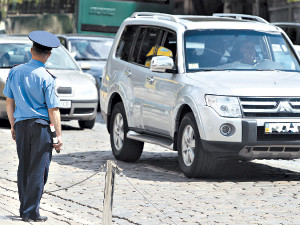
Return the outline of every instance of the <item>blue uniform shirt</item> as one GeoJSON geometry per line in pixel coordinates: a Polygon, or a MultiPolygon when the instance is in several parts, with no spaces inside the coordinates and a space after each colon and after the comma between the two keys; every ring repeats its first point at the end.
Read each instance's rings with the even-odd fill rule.
{"type": "Polygon", "coordinates": [[[9,73],[5,87],[3,93],[6,96],[15,100],[16,106],[14,114],[15,122],[28,119],[36,118],[40,118],[44,119],[49,120],[48,109],[53,108],[59,107],[59,99],[55,90],[55,79],[46,71],[45,66],[42,62],[35,60],[31,59],[28,63],[17,66],[11,69],[9,73]]]}

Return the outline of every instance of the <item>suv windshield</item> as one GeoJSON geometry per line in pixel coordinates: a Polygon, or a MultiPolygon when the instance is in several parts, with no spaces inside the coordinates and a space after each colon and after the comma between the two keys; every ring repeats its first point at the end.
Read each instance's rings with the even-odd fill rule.
{"type": "Polygon", "coordinates": [[[299,62],[296,57],[290,46],[282,36],[278,33],[269,33],[245,30],[212,30],[206,31],[196,30],[193,30],[185,32],[185,50],[187,71],[190,72],[208,70],[275,70],[296,71],[300,70],[299,62]]]}
{"type": "MultiPolygon", "coordinates": [[[[0,68],[11,68],[16,65],[25,63],[29,61],[32,57],[30,50],[33,44],[30,43],[2,43],[0,46],[0,68]]],[[[52,49],[51,55],[45,65],[49,69],[76,70],[80,70],[76,64],[71,57],[62,47],[52,49]]]]}

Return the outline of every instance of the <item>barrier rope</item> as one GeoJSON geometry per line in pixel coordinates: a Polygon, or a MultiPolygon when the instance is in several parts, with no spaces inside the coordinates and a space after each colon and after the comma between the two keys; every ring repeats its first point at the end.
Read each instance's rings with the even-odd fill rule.
{"type": "MultiPolygon", "coordinates": [[[[131,183],[123,173],[121,168],[114,162],[116,167],[115,168],[115,172],[126,180],[141,196],[148,202],[157,210],[166,218],[173,224],[177,225],[171,218],[171,217],[167,215],[153,203],[136,187],[131,183]]],[[[80,184],[90,179],[96,175],[100,173],[105,171],[105,166],[106,168],[107,163],[105,163],[101,166],[100,166],[99,170],[93,174],[82,180],[69,186],[57,189],[56,190],[46,191],[43,193],[51,194],[62,190],[66,190],[70,188],[80,184]]],[[[148,194],[149,196],[149,193],[144,190],[143,191],[143,192],[148,194]]]]}
{"type": "Polygon", "coordinates": [[[106,163],[102,165],[99,169],[100,170],[96,172],[90,176],[81,181],[80,181],[69,186],[65,187],[55,190],[50,191],[46,191],[43,193],[48,193],[46,194],[52,193],[63,190],[67,190],[68,189],[84,182],[88,180],[94,176],[100,173],[100,172],[104,172],[104,169],[106,165],[106,163]]]}

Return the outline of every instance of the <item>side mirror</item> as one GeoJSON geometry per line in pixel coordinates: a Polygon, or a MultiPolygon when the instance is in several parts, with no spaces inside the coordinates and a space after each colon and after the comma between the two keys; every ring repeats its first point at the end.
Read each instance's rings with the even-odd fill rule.
{"type": "Polygon", "coordinates": [[[172,70],[174,67],[174,62],[172,58],[167,56],[156,56],[152,58],[150,66],[150,70],[154,72],[167,72],[167,70],[172,70]]]}
{"type": "Polygon", "coordinates": [[[81,69],[84,70],[90,70],[91,69],[91,65],[88,63],[84,63],[84,62],[80,64],[81,69]]]}

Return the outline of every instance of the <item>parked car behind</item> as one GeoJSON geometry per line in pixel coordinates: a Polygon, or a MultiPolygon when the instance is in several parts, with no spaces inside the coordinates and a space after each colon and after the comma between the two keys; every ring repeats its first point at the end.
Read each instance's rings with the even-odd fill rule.
{"type": "MultiPolygon", "coordinates": [[[[98,95],[94,77],[87,73],[83,73],[75,61],[64,47],[60,46],[59,48],[54,48],[51,55],[45,65],[49,72],[55,76],[56,76],[57,92],[60,98],[60,111],[62,120],[78,120],[81,128],[92,128],[94,125],[97,112],[98,95]]],[[[31,55],[30,51],[32,43],[27,37],[3,36],[0,39],[0,118],[5,119],[7,118],[5,103],[6,98],[3,94],[3,91],[9,71],[14,65],[25,63],[31,59],[31,55]]]]}
{"type": "Polygon", "coordinates": [[[288,22],[278,22],[273,24],[279,27],[285,31],[285,32],[289,37],[293,43],[298,54],[300,54],[300,23],[288,22]]]}
{"type": "Polygon", "coordinates": [[[101,36],[79,35],[66,34],[64,35],[58,35],[62,45],[69,50],[71,54],[80,66],[83,71],[92,75],[95,77],[98,90],[100,89],[102,76],[102,72],[107,60],[109,52],[113,42],[113,37],[101,36]]]}

